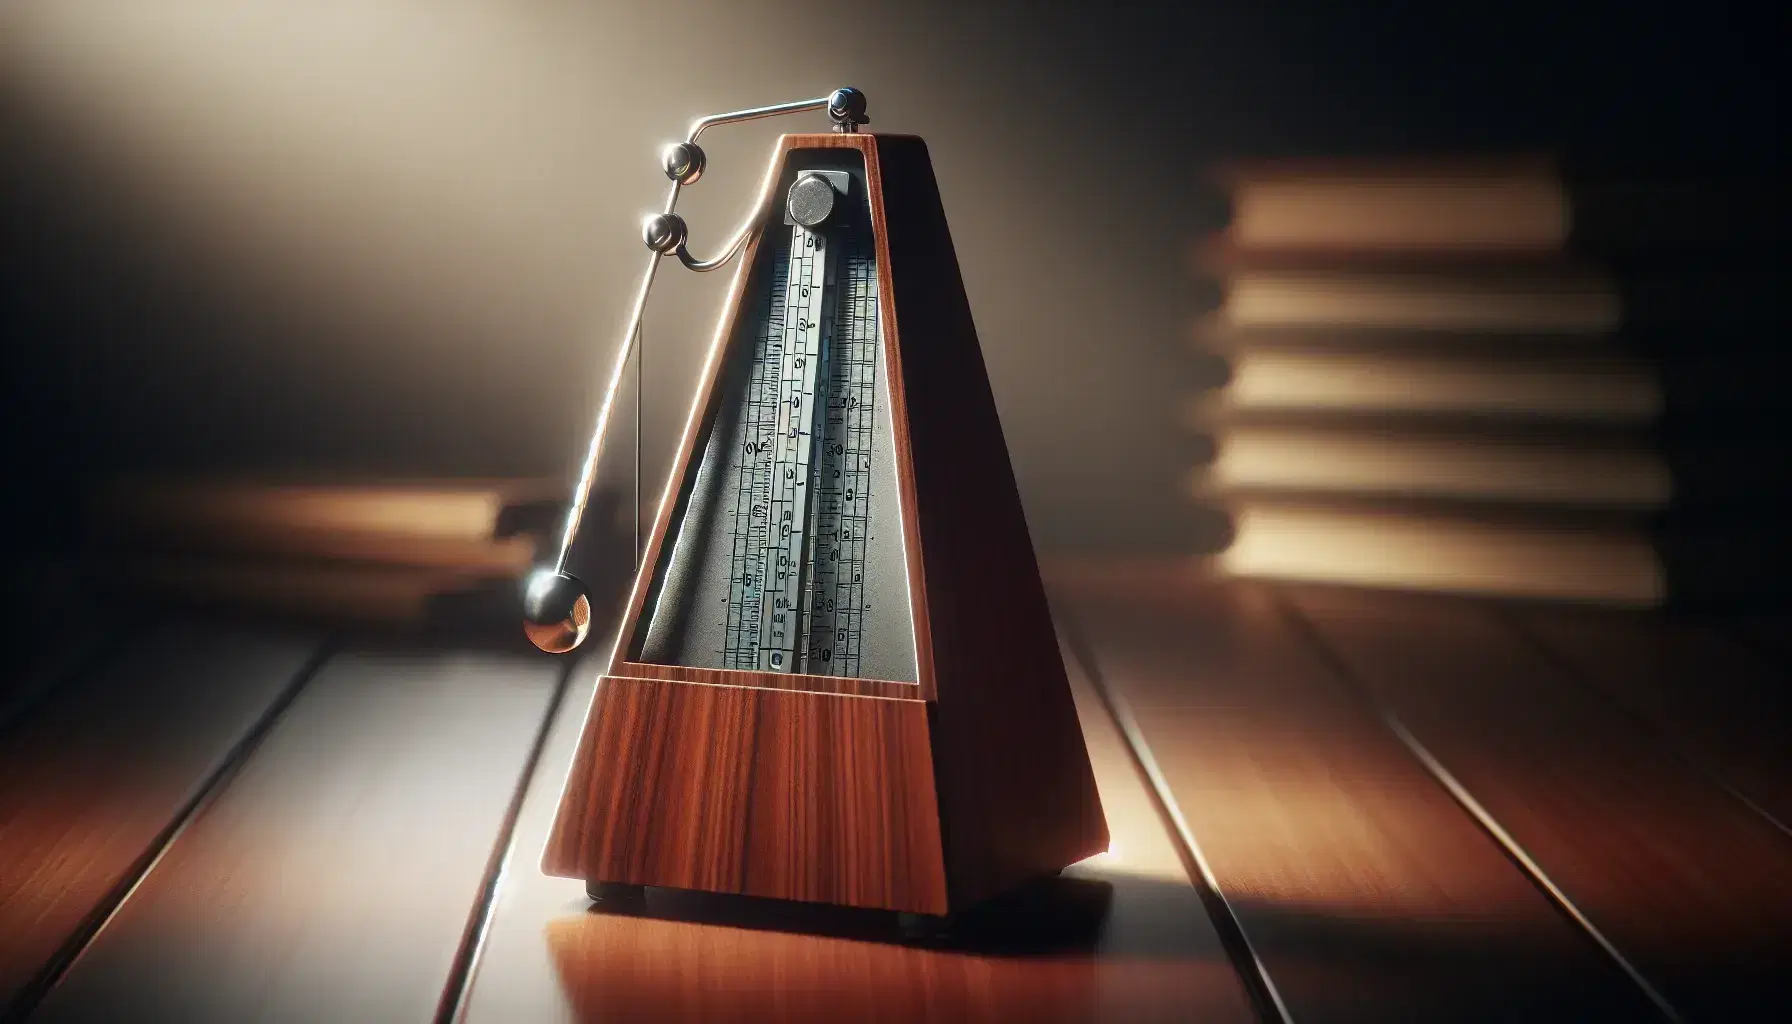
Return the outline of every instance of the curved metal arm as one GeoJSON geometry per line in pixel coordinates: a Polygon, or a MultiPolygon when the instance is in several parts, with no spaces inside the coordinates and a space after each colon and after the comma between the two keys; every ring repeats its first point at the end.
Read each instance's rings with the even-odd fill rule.
{"type": "Polygon", "coordinates": [[[737,255],[741,252],[753,226],[753,215],[749,215],[719,254],[707,261],[696,260],[684,245],[680,245],[675,254],[682,264],[688,269],[695,272],[704,273],[724,267],[737,255]]]}
{"type": "MultiPolygon", "coordinates": [[[[588,503],[613,408],[630,359],[638,345],[645,308],[663,250],[656,248],[650,255],[639,284],[628,323],[601,398],[598,414],[564,526],[555,571],[564,575],[588,503]]],[[[685,142],[693,145],[706,130],[723,125],[828,107],[836,125],[852,131],[864,121],[862,96],[851,90],[840,90],[828,96],[707,116],[692,122],[685,142]],[[840,97],[849,95],[857,99],[857,106],[838,112],[831,106],[840,97]]],[[[754,223],[751,212],[718,256],[701,262],[690,255],[680,233],[675,252],[681,263],[693,271],[706,272],[723,267],[742,251],[754,223]]],[[[682,184],[675,174],[660,218],[672,219],[682,184]]],[[[637,569],[643,553],[637,543],[635,555],[637,569]]],[[[640,430],[640,405],[637,397],[636,430],[640,430]]],[[[640,517],[639,497],[637,493],[635,515],[640,517]]]]}
{"type": "MultiPolygon", "coordinates": [[[[707,116],[693,122],[685,141],[692,144],[709,128],[746,121],[828,107],[832,96],[818,98],[707,116]]],[[[754,224],[755,212],[749,212],[719,254],[708,260],[697,260],[683,243],[678,246],[675,255],[688,270],[703,273],[722,268],[741,252],[754,224]]],[[[676,198],[676,191],[663,212],[671,214],[676,198]]]]}
{"type": "Polygon", "coordinates": [[[685,141],[695,143],[703,132],[712,127],[828,107],[832,98],[831,94],[820,98],[745,109],[728,113],[709,115],[693,121],[685,141]]]}

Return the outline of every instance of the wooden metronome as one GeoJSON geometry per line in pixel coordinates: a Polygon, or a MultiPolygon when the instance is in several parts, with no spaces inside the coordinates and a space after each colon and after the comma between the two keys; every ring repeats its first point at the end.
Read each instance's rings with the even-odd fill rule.
{"type": "Polygon", "coordinates": [[[945,916],[1106,849],[1108,835],[927,150],[918,137],[861,133],[863,95],[840,89],[828,98],[705,118],[665,156],[673,197],[645,231],[653,252],[591,447],[557,570],[539,570],[526,589],[526,627],[544,650],[568,651],[588,628],[590,604],[564,564],[657,259],[670,253],[699,271],[742,256],[689,421],[609,659],[593,698],[542,863],[547,874],[585,879],[594,899],[648,885],[945,916]],[[723,255],[705,264],[687,253],[684,224],[671,211],[679,189],[703,170],[697,135],[714,124],[827,106],[835,132],[779,138],[756,210],[723,255]]]}

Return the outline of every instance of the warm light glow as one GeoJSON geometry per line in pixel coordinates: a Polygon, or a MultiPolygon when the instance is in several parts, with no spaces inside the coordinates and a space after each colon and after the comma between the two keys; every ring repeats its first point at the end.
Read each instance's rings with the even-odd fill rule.
{"type": "Polygon", "coordinates": [[[1227,281],[1227,295],[1215,318],[1229,328],[1371,328],[1479,332],[1522,331],[1571,334],[1603,334],[1616,330],[1621,320],[1621,303],[1613,283],[1601,273],[1562,270],[1547,277],[1510,279],[1498,276],[1282,271],[1248,271],[1227,281]]]}
{"type": "Polygon", "coordinates": [[[1247,505],[1236,510],[1236,539],[1219,558],[1224,570],[1236,575],[1515,597],[1584,600],[1615,604],[1656,605],[1666,599],[1666,575],[1653,546],[1641,531],[1585,532],[1416,515],[1247,505]]]}
{"type": "Polygon", "coordinates": [[[434,356],[499,307],[518,308],[517,296],[560,306],[588,278],[591,243],[564,228],[588,208],[597,135],[539,132],[542,117],[567,115],[579,69],[611,57],[588,40],[556,37],[553,19],[523,6],[479,4],[454,8],[408,0],[307,4],[242,4],[219,0],[168,0],[148,5],[61,0],[0,6],[0,83],[89,149],[115,178],[115,200],[127,197],[193,241],[182,252],[214,261],[217,273],[330,293],[336,303],[427,320],[434,356]]]}
{"type": "Polygon", "coordinates": [[[1648,424],[1660,416],[1663,408],[1661,389],[1651,373],[1639,363],[1609,358],[1562,364],[1533,361],[1346,354],[1248,351],[1234,357],[1231,385],[1215,396],[1200,396],[1192,403],[1190,415],[1200,421],[1214,405],[1235,411],[1304,413],[1321,412],[1486,415],[1632,425],[1648,424]]]}
{"type": "Polygon", "coordinates": [[[1227,232],[1233,245],[1254,250],[1285,251],[1549,251],[1558,249],[1569,239],[1572,207],[1556,169],[1547,161],[1531,160],[1504,166],[1405,166],[1380,170],[1339,165],[1278,173],[1274,167],[1232,174],[1233,217],[1227,232]]]}
{"type": "Polygon", "coordinates": [[[1503,442],[1470,436],[1430,437],[1324,428],[1235,425],[1222,432],[1215,462],[1196,471],[1192,485],[1198,495],[1253,493],[1424,498],[1648,510],[1664,509],[1672,497],[1672,481],[1664,459],[1647,451],[1590,451],[1532,443],[1503,442]]]}

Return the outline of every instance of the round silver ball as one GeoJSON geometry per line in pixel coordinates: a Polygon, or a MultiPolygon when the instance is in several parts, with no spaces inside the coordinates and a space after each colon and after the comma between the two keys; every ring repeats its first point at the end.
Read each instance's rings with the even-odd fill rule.
{"type": "Polygon", "coordinates": [[[524,631],[529,640],[542,651],[553,654],[567,653],[579,646],[588,634],[591,623],[591,604],[584,584],[571,574],[543,566],[533,571],[525,582],[523,599],[524,631]]]}
{"type": "Polygon", "coordinates": [[[649,248],[658,253],[667,254],[674,252],[686,241],[688,229],[685,221],[676,214],[664,213],[650,216],[645,220],[643,228],[643,240],[649,248]]]}
{"type": "Polygon", "coordinates": [[[662,152],[662,167],[668,178],[684,185],[692,184],[700,178],[706,166],[706,156],[703,150],[694,143],[685,142],[668,145],[662,152]]]}
{"type": "Polygon", "coordinates": [[[828,101],[828,115],[837,124],[847,123],[858,124],[869,123],[866,114],[867,105],[865,95],[856,88],[846,87],[832,91],[828,101]]]}

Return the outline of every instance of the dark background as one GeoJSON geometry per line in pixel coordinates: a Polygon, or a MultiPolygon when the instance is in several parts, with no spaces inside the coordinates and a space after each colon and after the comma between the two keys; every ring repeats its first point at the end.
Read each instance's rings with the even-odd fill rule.
{"type": "MultiPolygon", "coordinates": [[[[1178,491],[1196,441],[1175,420],[1180,398],[1214,382],[1186,341],[1196,295],[1183,255],[1217,215],[1198,178],[1205,163],[1233,157],[1380,152],[1545,152],[1594,168],[1704,167],[1760,173],[1783,164],[1784,37],[1766,5],[1181,4],[703,3],[264,4],[187,0],[141,6],[38,0],[0,9],[0,323],[6,359],[8,537],[26,547],[68,539],[80,481],[127,467],[240,467],[488,476],[572,471],[641,259],[637,218],[663,196],[654,151],[698,114],[806,96],[851,83],[868,92],[873,129],[917,133],[929,139],[1036,541],[1045,550],[1191,551],[1214,547],[1225,526],[1178,491]]],[[[656,479],[683,418],[723,281],[672,271],[649,310],[647,472],[656,479]]],[[[800,118],[715,133],[709,174],[683,204],[700,251],[732,230],[773,133],[820,128],[800,118]]]]}

